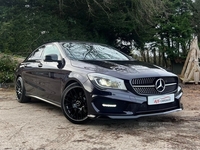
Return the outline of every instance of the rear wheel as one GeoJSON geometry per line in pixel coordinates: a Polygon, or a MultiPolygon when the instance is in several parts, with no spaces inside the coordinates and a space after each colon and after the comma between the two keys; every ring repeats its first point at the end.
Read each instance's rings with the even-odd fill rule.
{"type": "Polygon", "coordinates": [[[28,97],[26,96],[26,92],[24,87],[23,80],[21,77],[18,77],[16,81],[15,90],[16,88],[16,94],[18,102],[23,103],[29,102],[30,101],[30,97],[28,97]]]}
{"type": "Polygon", "coordinates": [[[88,115],[87,101],[86,98],[83,88],[78,84],[77,83],[73,83],[66,88],[63,93],[62,100],[61,104],[62,110],[66,118],[73,123],[80,124],[87,122],[89,120],[88,115]]]}

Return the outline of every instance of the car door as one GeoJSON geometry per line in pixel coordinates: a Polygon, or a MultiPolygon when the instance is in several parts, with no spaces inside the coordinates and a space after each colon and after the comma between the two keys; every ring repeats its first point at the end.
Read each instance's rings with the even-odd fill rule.
{"type": "Polygon", "coordinates": [[[38,83],[39,82],[37,76],[38,73],[40,68],[39,66],[42,59],[42,54],[44,47],[42,46],[35,50],[27,57],[25,61],[21,63],[21,67],[23,68],[22,77],[23,78],[26,91],[27,95],[31,95],[33,96],[40,97],[41,95],[39,88],[38,83]]]}
{"type": "Polygon", "coordinates": [[[61,69],[58,68],[58,62],[47,62],[45,61],[45,57],[48,55],[56,55],[58,56],[58,60],[61,60],[62,57],[60,52],[57,46],[53,44],[50,44],[46,45],[43,51],[42,58],[42,59],[40,62],[40,71],[39,71],[37,76],[40,89],[41,97],[45,99],[59,104],[59,102],[61,98],[61,82],[63,78],[63,76],[61,72],[61,69]]]}

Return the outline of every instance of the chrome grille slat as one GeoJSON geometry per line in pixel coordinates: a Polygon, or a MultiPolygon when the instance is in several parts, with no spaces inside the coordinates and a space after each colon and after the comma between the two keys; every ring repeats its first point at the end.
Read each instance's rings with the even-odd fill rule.
{"type": "Polygon", "coordinates": [[[171,93],[177,90],[178,84],[178,78],[176,77],[152,77],[148,78],[138,78],[132,79],[131,84],[134,91],[135,92],[140,95],[155,95],[162,94],[171,93]],[[162,92],[158,92],[155,87],[155,82],[160,78],[162,78],[165,82],[165,90],[162,92]]]}

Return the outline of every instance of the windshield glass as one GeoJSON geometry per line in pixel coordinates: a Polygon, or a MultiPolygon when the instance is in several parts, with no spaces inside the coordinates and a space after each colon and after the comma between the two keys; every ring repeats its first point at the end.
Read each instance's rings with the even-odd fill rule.
{"type": "Polygon", "coordinates": [[[100,45],[96,44],[88,43],[77,43],[70,42],[66,43],[62,43],[62,46],[67,54],[71,59],[82,60],[129,60],[128,57],[116,50],[110,47],[100,45]]]}

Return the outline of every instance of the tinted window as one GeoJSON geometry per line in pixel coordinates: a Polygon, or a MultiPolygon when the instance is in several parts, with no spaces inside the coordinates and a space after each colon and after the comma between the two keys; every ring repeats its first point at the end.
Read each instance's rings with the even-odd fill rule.
{"type": "Polygon", "coordinates": [[[110,47],[100,45],[96,44],[77,43],[76,43],[63,43],[62,45],[68,56],[69,57],[73,59],[82,60],[129,60],[128,57],[116,50],[110,47]]]}
{"type": "Polygon", "coordinates": [[[60,53],[58,49],[55,45],[48,45],[44,48],[43,57],[42,57],[44,60],[46,55],[56,54],[58,56],[58,60],[60,57],[60,53]]]}
{"type": "Polygon", "coordinates": [[[34,60],[38,60],[41,59],[41,55],[43,50],[43,48],[39,48],[35,50],[30,56],[27,60],[30,61],[34,60]]]}

